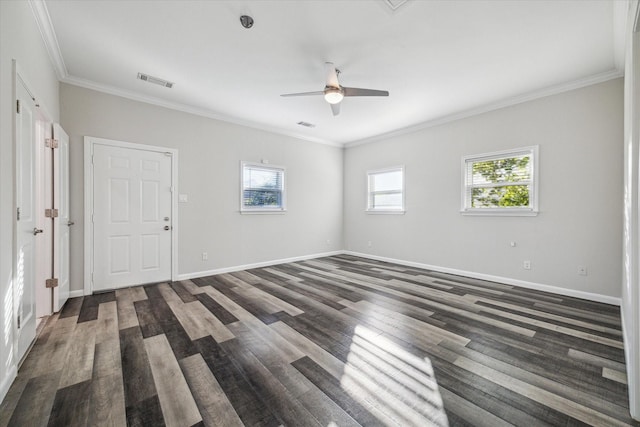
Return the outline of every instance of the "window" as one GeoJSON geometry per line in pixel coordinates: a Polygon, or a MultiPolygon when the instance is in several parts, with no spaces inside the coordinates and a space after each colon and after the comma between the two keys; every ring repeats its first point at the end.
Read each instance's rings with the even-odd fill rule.
{"type": "Polygon", "coordinates": [[[241,212],[281,212],[285,210],[285,168],[272,165],[242,162],[241,205],[241,212]]]}
{"type": "Polygon", "coordinates": [[[538,146],[524,148],[494,153],[464,157],[462,162],[463,176],[463,190],[462,213],[467,214],[496,215],[537,215],[537,162],[538,146]]]}
{"type": "Polygon", "coordinates": [[[382,170],[370,171],[367,173],[368,177],[368,198],[367,211],[373,213],[404,213],[404,167],[397,167],[382,170]]]}

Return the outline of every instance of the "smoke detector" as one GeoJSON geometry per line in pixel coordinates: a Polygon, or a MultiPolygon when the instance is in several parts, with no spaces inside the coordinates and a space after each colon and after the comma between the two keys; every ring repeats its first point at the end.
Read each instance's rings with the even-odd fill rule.
{"type": "Polygon", "coordinates": [[[253,18],[250,16],[246,15],[242,15],[240,18],[240,21],[243,27],[247,29],[251,28],[253,26],[254,22],[253,18]]]}

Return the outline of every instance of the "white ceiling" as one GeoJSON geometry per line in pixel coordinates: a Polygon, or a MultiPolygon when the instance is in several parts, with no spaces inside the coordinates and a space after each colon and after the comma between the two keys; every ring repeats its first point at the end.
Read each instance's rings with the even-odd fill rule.
{"type": "Polygon", "coordinates": [[[383,134],[396,133],[461,116],[622,75],[626,2],[606,0],[562,1],[410,0],[394,12],[383,0],[282,1],[254,0],[218,1],[104,1],[51,0],[32,3],[61,81],[220,119],[320,142],[343,144],[367,140],[383,134]],[[340,83],[346,86],[390,90],[390,97],[345,98],[339,116],[334,117],[322,96],[282,98],[283,93],[323,90],[325,61],[331,61],[341,70],[340,83]],[[145,83],[136,78],[138,71],[176,83],[172,89],[145,83]],[[252,29],[243,29],[238,18],[246,13],[256,20],[252,29]],[[317,125],[310,130],[295,124],[301,120],[317,125]]]}

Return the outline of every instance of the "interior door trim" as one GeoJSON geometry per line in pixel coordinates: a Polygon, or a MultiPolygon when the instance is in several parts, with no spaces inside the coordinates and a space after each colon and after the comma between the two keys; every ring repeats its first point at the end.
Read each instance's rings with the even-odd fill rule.
{"type": "Polygon", "coordinates": [[[178,278],[177,246],[178,240],[178,199],[177,195],[178,181],[178,149],[163,147],[85,136],[84,141],[84,295],[91,295],[93,291],[93,274],[94,270],[93,247],[93,231],[92,210],[94,199],[93,191],[94,183],[94,172],[92,159],[95,145],[100,145],[163,153],[171,155],[171,213],[172,217],[171,254],[171,280],[175,282],[178,278]]]}

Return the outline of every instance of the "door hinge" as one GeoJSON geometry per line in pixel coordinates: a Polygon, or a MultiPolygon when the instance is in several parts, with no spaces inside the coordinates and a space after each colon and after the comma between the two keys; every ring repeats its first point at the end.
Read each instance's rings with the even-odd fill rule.
{"type": "Polygon", "coordinates": [[[51,279],[46,279],[45,284],[47,289],[48,288],[53,288],[58,287],[58,280],[57,278],[53,278],[51,279]]]}
{"type": "Polygon", "coordinates": [[[21,317],[20,313],[18,313],[17,320],[17,328],[20,329],[21,327],[21,317]]]}
{"type": "Polygon", "coordinates": [[[21,106],[19,98],[17,101],[17,105],[16,110],[19,115],[21,112],[21,106]]]}
{"type": "Polygon", "coordinates": [[[58,148],[58,140],[56,139],[50,138],[46,138],[45,141],[45,145],[47,148],[51,148],[54,149],[58,148]]]}
{"type": "Polygon", "coordinates": [[[17,213],[16,218],[17,216],[17,221],[21,220],[20,219],[20,207],[17,207],[17,213]]]}
{"type": "Polygon", "coordinates": [[[50,218],[55,218],[59,216],[58,209],[45,209],[45,217],[50,218]]]}

